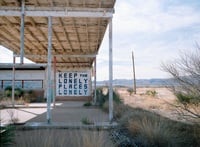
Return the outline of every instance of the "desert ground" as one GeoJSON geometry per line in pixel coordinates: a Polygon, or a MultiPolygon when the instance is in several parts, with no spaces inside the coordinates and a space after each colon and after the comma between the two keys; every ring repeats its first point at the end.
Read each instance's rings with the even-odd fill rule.
{"type": "MultiPolygon", "coordinates": [[[[99,143],[99,146],[115,146],[116,140],[113,143],[108,131],[95,131],[63,129],[50,129],[52,130],[44,129],[37,130],[16,130],[14,139],[16,147],[20,146],[29,146],[31,143],[31,146],[61,146],[64,144],[72,146],[82,146],[84,143],[84,146],[95,146],[99,143]],[[45,139],[41,136],[46,136],[45,139]]],[[[115,91],[119,94],[125,105],[127,105],[136,108],[138,107],[149,111],[157,113],[165,117],[175,120],[186,122],[191,122],[187,120],[189,119],[184,119],[177,113],[177,109],[171,104],[176,105],[177,103],[176,97],[174,95],[169,89],[165,88],[137,88],[137,93],[135,94],[129,91],[130,88],[124,87],[115,87],[115,91]]],[[[108,120],[108,114],[97,108],[92,107],[90,108],[84,108],[83,105],[84,102],[79,102],[57,102],[57,105],[55,109],[52,109],[52,113],[54,120],[58,121],[58,122],[62,121],[66,123],[73,122],[73,123],[78,122],[81,126],[81,119],[86,117],[95,122],[104,121],[108,120]]],[[[14,115],[17,115],[18,121],[21,122],[32,122],[45,121],[46,116],[46,112],[45,103],[41,104],[33,104],[35,103],[27,105],[33,107],[26,108],[22,107],[14,111],[14,115]],[[42,107],[36,107],[36,105],[42,105],[42,107]]],[[[7,109],[0,110],[1,114],[1,120],[5,119],[10,117],[8,113],[13,111],[7,111],[7,109]]],[[[116,134],[119,135],[118,131],[116,134]]]]}
{"type": "MultiPolygon", "coordinates": [[[[164,87],[162,88],[137,88],[136,90],[136,94],[128,92],[128,88],[124,87],[119,87],[121,88],[115,88],[115,89],[119,94],[123,100],[125,104],[136,108],[136,107],[143,108],[143,109],[157,113],[165,117],[175,120],[186,122],[188,121],[188,119],[180,117],[179,113],[175,107],[172,105],[176,105],[177,104],[177,100],[175,96],[171,90],[170,92],[170,89],[164,87]],[[149,95],[148,96],[147,91],[154,91],[156,92],[155,96],[149,95]]],[[[199,109],[200,111],[200,108],[198,108],[199,109]]]]}
{"type": "MultiPolygon", "coordinates": [[[[137,94],[131,93],[129,92],[127,87],[117,87],[113,88],[115,89],[122,99],[124,103],[125,104],[135,108],[137,107],[150,111],[157,113],[165,117],[175,120],[187,122],[187,119],[184,118],[179,115],[176,108],[172,105],[176,105],[177,103],[176,97],[174,96],[173,92],[170,91],[170,89],[164,87],[150,88],[137,88],[136,93],[137,94]],[[154,91],[156,92],[155,96],[153,96],[146,93],[149,91],[154,91]]],[[[41,108],[19,108],[19,109],[14,110],[16,111],[14,115],[18,115],[15,117],[22,119],[17,121],[22,122],[30,121],[30,119],[35,120],[32,118],[36,117],[36,119],[39,115],[44,114],[43,119],[45,122],[45,117],[44,113],[46,112],[45,103],[41,104],[37,104],[40,105],[45,106],[41,108]],[[21,110],[22,109],[22,111],[18,111],[21,110]],[[28,112],[30,111],[31,113],[28,112]]],[[[64,108],[65,105],[66,105],[67,108],[74,107],[76,108],[77,106],[73,106],[77,104],[79,108],[80,107],[82,106],[84,102],[65,102],[65,104],[61,102],[57,102],[56,105],[58,105],[58,107],[64,108]]],[[[0,110],[1,114],[1,121],[8,122],[10,117],[8,109],[2,109],[4,110],[0,110]]],[[[34,103],[28,105],[32,106],[33,105],[33,107],[37,106],[38,105],[34,103]]],[[[198,110],[200,112],[200,108],[197,108],[198,110]]]]}

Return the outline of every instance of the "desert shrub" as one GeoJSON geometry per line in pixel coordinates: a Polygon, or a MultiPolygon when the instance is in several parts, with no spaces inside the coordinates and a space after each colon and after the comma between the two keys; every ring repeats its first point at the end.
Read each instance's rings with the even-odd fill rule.
{"type": "MultiPolygon", "coordinates": [[[[23,90],[19,88],[15,88],[14,93],[17,98],[18,98],[24,95],[24,91],[23,90]]],[[[12,88],[13,87],[9,86],[5,88],[5,94],[7,97],[11,97],[12,95],[12,88]]]]}
{"type": "Polygon", "coordinates": [[[150,112],[137,108],[138,109],[133,109],[127,113],[124,114],[120,121],[122,125],[122,126],[126,127],[135,141],[138,146],[147,146],[149,147],[160,146],[164,147],[173,146],[179,147],[184,146],[197,146],[199,145],[198,141],[195,136],[198,136],[194,129],[192,125],[188,125],[183,123],[170,120],[154,113],[150,112]]]}
{"type": "Polygon", "coordinates": [[[93,104],[89,101],[85,103],[84,102],[83,106],[88,107],[92,105],[93,104]]]}
{"type": "Polygon", "coordinates": [[[5,90],[5,93],[6,97],[11,97],[12,95],[12,90],[5,90]]]}
{"type": "Polygon", "coordinates": [[[5,92],[7,90],[12,91],[12,87],[11,86],[8,86],[5,88],[5,92]]]}
{"type": "Polygon", "coordinates": [[[45,99],[42,97],[31,97],[29,98],[31,103],[40,102],[45,102],[45,99]]]}
{"type": "Polygon", "coordinates": [[[175,59],[170,62],[166,63],[162,63],[162,69],[169,74],[174,81],[172,84],[171,88],[174,92],[176,95],[178,92],[178,96],[177,96],[180,101],[184,103],[183,105],[179,105],[179,106],[182,110],[187,112],[187,114],[183,113],[181,114],[180,112],[180,117],[184,117],[186,115],[190,115],[190,117],[196,116],[197,119],[200,119],[199,111],[193,111],[184,105],[184,104],[193,102],[194,103],[200,103],[200,54],[200,47],[197,43],[197,47],[195,51],[187,50],[179,54],[178,58],[175,59]]]}
{"type": "Polygon", "coordinates": [[[145,94],[149,96],[155,97],[157,94],[158,93],[154,90],[147,90],[145,94]]]}
{"type": "Polygon", "coordinates": [[[24,91],[20,88],[15,88],[15,95],[16,97],[20,97],[24,95],[24,91]]]}
{"type": "Polygon", "coordinates": [[[14,144],[14,140],[15,130],[13,126],[9,126],[3,127],[1,125],[0,130],[0,136],[1,134],[0,138],[1,136],[0,145],[1,147],[5,146],[9,146],[14,144]]]}
{"type": "Polygon", "coordinates": [[[82,123],[86,125],[90,125],[95,123],[88,118],[87,117],[83,117],[81,120],[82,123]]]}
{"type": "Polygon", "coordinates": [[[181,92],[179,92],[175,94],[179,102],[183,103],[184,104],[188,103],[189,105],[189,103],[196,104],[200,103],[200,99],[198,99],[195,95],[189,94],[185,94],[181,92]]]}
{"type": "Polygon", "coordinates": [[[128,88],[127,91],[128,91],[131,96],[134,91],[133,88],[128,88]]]}
{"type": "Polygon", "coordinates": [[[28,90],[27,94],[28,93],[30,95],[34,94],[33,93],[33,90],[28,90]]]}
{"type": "Polygon", "coordinates": [[[38,91],[28,90],[29,91],[25,91],[23,96],[23,100],[28,103],[40,102],[44,102],[46,100],[43,98],[43,94],[42,91],[38,91]]]}
{"type": "Polygon", "coordinates": [[[179,93],[176,94],[176,96],[179,102],[184,103],[190,103],[190,97],[189,97],[184,94],[179,92],[179,93]]]}
{"type": "Polygon", "coordinates": [[[103,103],[105,102],[105,95],[103,93],[103,88],[97,88],[96,91],[96,95],[97,101],[101,107],[102,105],[103,107],[103,103]]]}
{"type": "MultiPolygon", "coordinates": [[[[103,88],[99,88],[96,90],[97,96],[97,101],[101,107],[102,107],[105,102],[109,100],[109,92],[108,90],[105,94],[103,91],[103,88]]],[[[119,94],[115,91],[113,89],[113,101],[117,103],[122,103],[122,101],[119,94]]]]}
{"type": "Polygon", "coordinates": [[[7,97],[11,97],[12,95],[12,87],[11,86],[7,86],[5,89],[5,96],[7,97]]]}
{"type": "MultiPolygon", "coordinates": [[[[126,105],[125,105],[122,103],[118,103],[114,101],[113,102],[113,111],[114,109],[113,114],[113,118],[116,120],[120,119],[123,115],[125,113],[129,111],[130,109],[130,107],[126,105]]],[[[109,101],[108,100],[103,104],[102,109],[103,111],[108,112],[109,112],[109,101]]]]}

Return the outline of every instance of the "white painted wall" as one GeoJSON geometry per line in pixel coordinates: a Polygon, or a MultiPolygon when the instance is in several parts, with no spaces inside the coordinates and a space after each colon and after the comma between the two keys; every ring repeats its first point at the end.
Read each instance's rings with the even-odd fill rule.
{"type": "MultiPolygon", "coordinates": [[[[43,70],[16,70],[15,73],[15,79],[18,80],[45,80],[45,71],[43,70]]],[[[13,74],[12,70],[0,70],[0,80],[12,80],[13,76],[12,78],[12,72],[13,74]]]]}

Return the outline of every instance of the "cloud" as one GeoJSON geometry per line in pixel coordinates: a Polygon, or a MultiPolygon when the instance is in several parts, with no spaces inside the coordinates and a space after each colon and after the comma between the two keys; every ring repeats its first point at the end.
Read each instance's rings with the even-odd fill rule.
{"type": "Polygon", "coordinates": [[[135,0],[133,1],[117,1],[116,12],[116,14],[114,18],[115,24],[115,28],[118,33],[122,33],[127,34],[137,32],[159,33],[160,33],[190,26],[190,25],[199,24],[200,12],[200,10],[195,8],[188,4],[187,5],[183,3],[176,4],[170,3],[166,4],[166,1],[154,0],[148,0],[150,1],[142,0],[135,0]]]}
{"type": "Polygon", "coordinates": [[[2,46],[0,46],[0,53],[1,51],[0,56],[0,63],[9,63],[13,61],[12,56],[12,51],[11,51],[7,49],[2,46]]]}
{"type": "MultiPolygon", "coordinates": [[[[195,43],[200,41],[200,0],[194,0],[186,1],[184,0],[116,0],[115,13],[113,19],[113,79],[122,78],[132,79],[132,59],[131,54],[133,50],[135,54],[136,76],[138,78],[167,78],[167,74],[160,70],[160,66],[161,62],[166,62],[178,56],[181,50],[186,50],[188,51],[195,50],[195,43]]],[[[108,79],[109,52],[108,39],[108,32],[107,30],[97,58],[97,80],[103,80],[108,79]]],[[[1,52],[0,61],[4,60],[1,52]]]]}
{"type": "MultiPolygon", "coordinates": [[[[0,45],[0,54],[1,52],[0,57],[0,63],[13,63],[13,52],[10,50],[0,45]]],[[[26,58],[24,58],[24,62],[27,63],[34,63],[26,58]]],[[[18,57],[16,57],[16,63],[20,63],[20,58],[18,57]]]]}

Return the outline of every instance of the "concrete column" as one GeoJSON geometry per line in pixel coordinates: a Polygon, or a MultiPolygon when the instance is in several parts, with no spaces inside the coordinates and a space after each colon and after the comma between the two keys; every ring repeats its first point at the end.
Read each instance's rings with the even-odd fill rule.
{"type": "Polygon", "coordinates": [[[53,90],[53,106],[55,107],[56,91],[56,56],[54,56],[54,70],[53,68],[54,72],[54,82],[53,87],[54,85],[53,90]]]}
{"type": "Polygon", "coordinates": [[[94,66],[94,103],[96,106],[97,101],[96,92],[96,59],[95,57],[94,66]]]}
{"type": "Polygon", "coordinates": [[[22,6],[21,4],[21,22],[20,37],[20,64],[23,64],[24,62],[24,23],[25,9],[25,1],[23,0],[21,2],[22,6]]]}
{"type": "Polygon", "coordinates": [[[50,124],[51,122],[51,98],[52,98],[51,93],[52,95],[51,90],[51,56],[52,40],[52,18],[50,15],[48,18],[48,57],[47,72],[47,83],[48,81],[47,90],[47,123],[50,124]]]}
{"type": "Polygon", "coordinates": [[[113,49],[112,44],[112,18],[110,18],[109,21],[109,119],[110,123],[112,122],[113,118],[113,84],[112,86],[113,78],[113,56],[112,47],[113,49]]]}
{"type": "Polygon", "coordinates": [[[14,101],[15,97],[15,65],[16,57],[14,52],[13,54],[13,72],[12,77],[13,75],[12,82],[12,104],[13,108],[15,104],[15,99],[14,101]]]}

